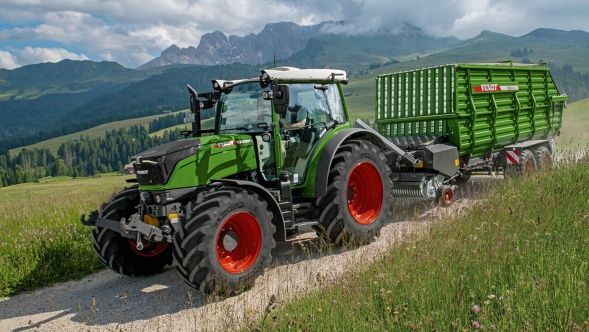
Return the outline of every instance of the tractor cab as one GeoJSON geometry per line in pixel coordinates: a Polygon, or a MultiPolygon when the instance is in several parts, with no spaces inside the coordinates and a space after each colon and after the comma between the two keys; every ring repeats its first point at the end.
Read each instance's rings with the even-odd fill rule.
{"type": "Polygon", "coordinates": [[[226,134],[245,134],[251,136],[254,144],[258,168],[252,173],[254,182],[262,183],[276,180],[282,172],[288,172],[289,180],[292,186],[302,186],[305,182],[310,160],[320,141],[331,128],[346,123],[347,115],[344,109],[338,82],[345,81],[345,71],[324,69],[302,70],[295,68],[281,67],[264,71],[259,78],[234,81],[212,80],[215,92],[198,94],[197,102],[192,101],[192,112],[197,116],[187,117],[189,123],[198,121],[201,108],[207,105],[216,109],[213,129],[203,130],[199,128],[189,132],[184,132],[185,135],[199,136],[203,134],[221,135],[226,134]]]}

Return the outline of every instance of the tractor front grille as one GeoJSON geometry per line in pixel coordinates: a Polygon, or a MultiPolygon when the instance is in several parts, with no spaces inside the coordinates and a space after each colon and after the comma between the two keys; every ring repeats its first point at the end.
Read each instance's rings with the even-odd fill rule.
{"type": "Polygon", "coordinates": [[[136,175],[139,185],[157,185],[166,183],[166,177],[159,164],[142,163],[140,164],[135,164],[134,166],[136,175]]]}

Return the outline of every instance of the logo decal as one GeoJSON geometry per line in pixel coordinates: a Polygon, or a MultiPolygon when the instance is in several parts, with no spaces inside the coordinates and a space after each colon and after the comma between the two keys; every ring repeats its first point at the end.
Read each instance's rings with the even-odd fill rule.
{"type": "Polygon", "coordinates": [[[215,144],[214,147],[217,148],[222,148],[230,146],[234,146],[244,144],[252,143],[254,141],[250,139],[249,140],[233,141],[224,142],[215,144]]]}
{"type": "Polygon", "coordinates": [[[515,91],[519,91],[519,86],[515,85],[508,85],[504,86],[497,84],[482,84],[479,86],[473,86],[473,89],[477,92],[492,92],[515,91]]]}

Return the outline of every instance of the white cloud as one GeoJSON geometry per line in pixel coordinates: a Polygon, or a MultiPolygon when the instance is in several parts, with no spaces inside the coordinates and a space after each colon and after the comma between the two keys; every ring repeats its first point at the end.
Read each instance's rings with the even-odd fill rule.
{"type": "Polygon", "coordinates": [[[27,47],[20,49],[9,47],[9,52],[5,51],[0,51],[0,68],[13,69],[24,65],[48,62],[58,62],[65,59],[78,60],[90,60],[85,54],[78,54],[70,52],[62,48],[37,48],[27,47]]]}
{"type": "Polygon", "coordinates": [[[0,21],[14,24],[14,28],[0,29],[0,41],[40,41],[47,40],[82,49],[85,53],[102,59],[116,61],[128,67],[137,67],[173,44],[183,47],[197,46],[203,33],[219,30],[228,35],[244,35],[261,31],[266,23],[286,21],[307,25],[329,20],[345,20],[351,23],[353,33],[369,32],[384,27],[394,27],[403,21],[424,29],[428,33],[438,36],[453,35],[461,39],[474,38],[482,29],[517,36],[522,35],[540,27],[568,30],[577,29],[589,31],[589,3],[585,0],[569,0],[556,6],[553,0],[520,0],[516,2],[508,0],[412,0],[409,5],[406,0],[338,0],[334,1],[294,0],[121,0],[114,1],[96,0],[1,0],[0,21]]]}
{"type": "Polygon", "coordinates": [[[0,51],[0,68],[10,69],[14,69],[15,68],[20,67],[16,59],[11,53],[3,51],[0,51]]]}

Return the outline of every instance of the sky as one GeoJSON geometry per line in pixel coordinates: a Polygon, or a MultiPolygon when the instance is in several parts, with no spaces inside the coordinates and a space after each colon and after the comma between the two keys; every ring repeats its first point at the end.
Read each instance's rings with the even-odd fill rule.
{"type": "Polygon", "coordinates": [[[0,68],[12,69],[25,65],[46,62],[57,62],[63,59],[105,61],[115,61],[128,68],[135,68],[160,55],[162,51],[174,44],[180,47],[197,46],[203,34],[217,30],[229,35],[243,36],[252,33],[259,33],[267,23],[286,21],[309,25],[331,20],[335,21],[344,20],[349,23],[349,30],[340,32],[352,34],[366,33],[405,22],[421,28],[432,36],[454,36],[464,40],[477,36],[483,29],[514,36],[522,36],[538,28],[551,28],[563,30],[589,30],[589,1],[585,0],[469,0],[215,0],[0,0],[0,68]]]}

